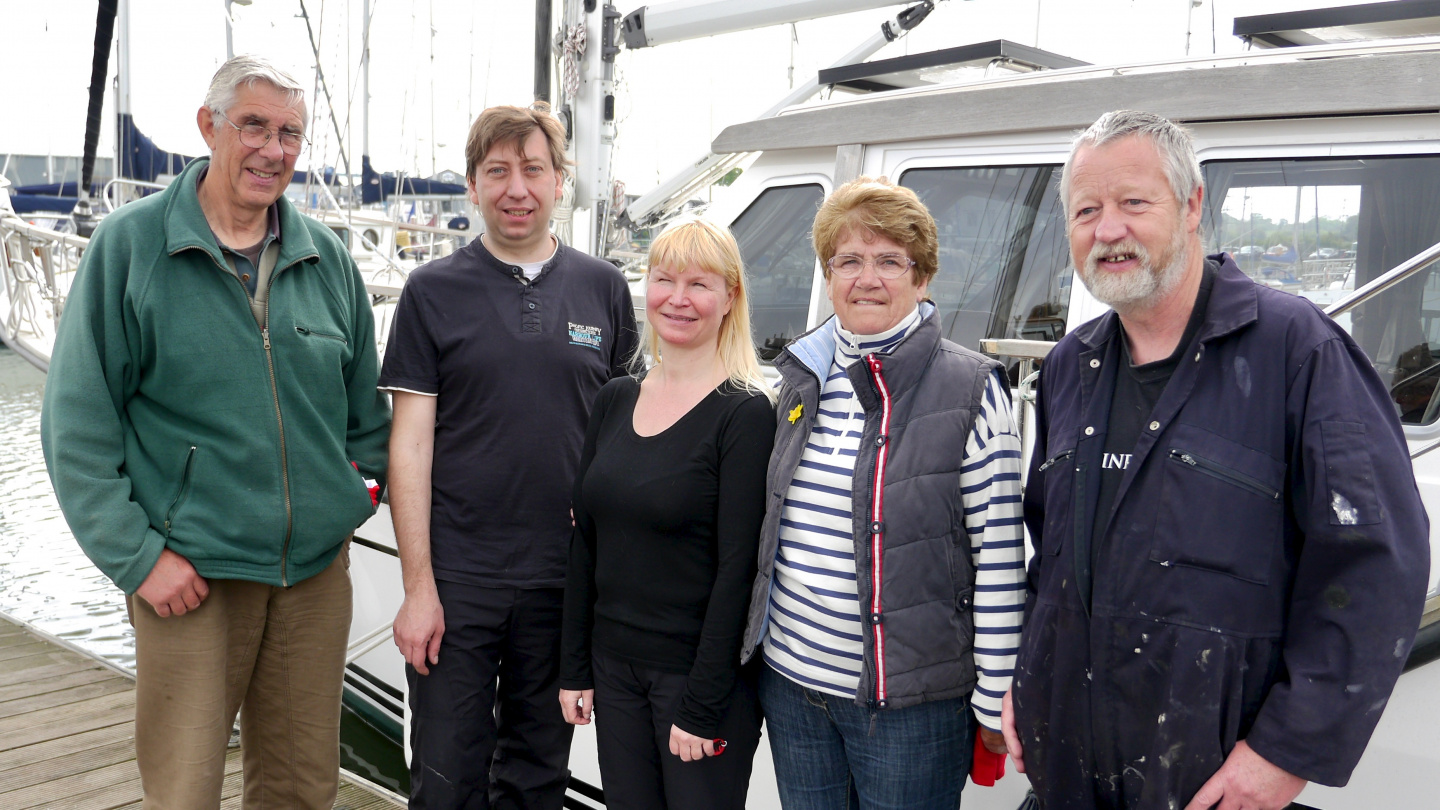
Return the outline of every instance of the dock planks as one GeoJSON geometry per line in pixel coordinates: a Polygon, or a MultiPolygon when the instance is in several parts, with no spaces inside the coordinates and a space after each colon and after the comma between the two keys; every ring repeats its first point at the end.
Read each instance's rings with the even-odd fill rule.
{"type": "MultiPolygon", "coordinates": [[[[134,679],[108,665],[45,639],[0,614],[0,807],[12,810],[43,807],[47,810],[140,810],[142,795],[133,747],[134,679]]],[[[342,777],[335,810],[395,810],[403,805],[342,777]]],[[[227,754],[221,806],[225,810],[241,810],[241,752],[235,748],[227,754]]]]}

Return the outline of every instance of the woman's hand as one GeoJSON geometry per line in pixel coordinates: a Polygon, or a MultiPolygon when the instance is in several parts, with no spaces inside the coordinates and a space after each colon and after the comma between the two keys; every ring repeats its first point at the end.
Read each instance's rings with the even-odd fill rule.
{"type": "Polygon", "coordinates": [[[594,689],[576,690],[570,690],[560,689],[559,698],[565,722],[575,725],[584,725],[589,724],[592,714],[594,694],[594,689]]]}
{"type": "Polygon", "coordinates": [[[677,726],[672,725],[669,743],[670,752],[678,756],[685,762],[699,761],[705,757],[715,755],[715,745],[713,740],[695,736],[681,729],[677,726]]]}

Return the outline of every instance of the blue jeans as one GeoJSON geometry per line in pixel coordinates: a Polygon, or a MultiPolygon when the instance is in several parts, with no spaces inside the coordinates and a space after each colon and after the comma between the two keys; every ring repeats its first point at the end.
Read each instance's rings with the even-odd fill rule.
{"type": "Polygon", "coordinates": [[[967,697],[923,703],[902,709],[868,710],[851,699],[810,690],[764,665],[760,678],[759,696],[764,712],[782,807],[791,810],[956,810],[971,765],[975,725],[967,697]]]}

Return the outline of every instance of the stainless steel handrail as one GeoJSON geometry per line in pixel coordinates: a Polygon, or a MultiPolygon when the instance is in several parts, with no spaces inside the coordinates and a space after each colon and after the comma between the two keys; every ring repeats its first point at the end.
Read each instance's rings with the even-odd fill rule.
{"type": "Polygon", "coordinates": [[[101,197],[110,211],[116,210],[121,204],[113,197],[115,189],[122,187],[130,187],[157,190],[162,190],[168,186],[164,184],[121,177],[117,177],[108,181],[102,190],[101,197]]]}
{"type": "Polygon", "coordinates": [[[1369,282],[1326,309],[1324,313],[1333,318],[1349,311],[1355,307],[1368,301],[1386,289],[1392,284],[1440,259],[1440,243],[1437,243],[1369,282]]]}

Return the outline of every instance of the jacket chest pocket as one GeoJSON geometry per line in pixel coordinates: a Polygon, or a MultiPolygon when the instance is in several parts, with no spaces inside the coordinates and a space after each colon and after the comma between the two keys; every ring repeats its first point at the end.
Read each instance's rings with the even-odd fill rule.
{"type": "Polygon", "coordinates": [[[1162,444],[1154,460],[1161,481],[1158,504],[1159,511],[1149,559],[1163,566],[1181,566],[1217,572],[1243,581],[1262,585],[1268,583],[1276,549],[1282,540],[1284,512],[1283,484],[1286,465],[1265,455],[1205,431],[1180,428],[1172,440],[1162,444]]]}
{"type": "Polygon", "coordinates": [[[293,326],[295,339],[291,344],[297,349],[295,361],[306,367],[306,371],[313,374],[326,374],[342,368],[351,358],[353,349],[343,327],[328,318],[321,316],[309,318],[307,322],[296,321],[293,326]]]}

